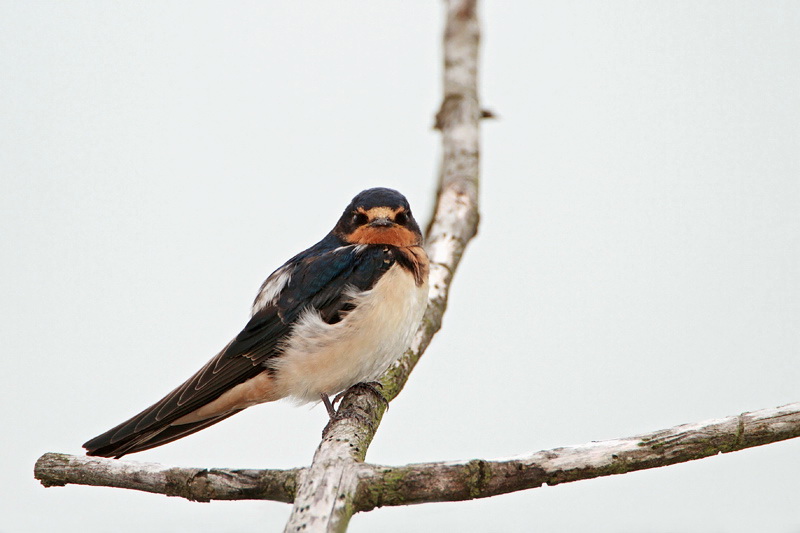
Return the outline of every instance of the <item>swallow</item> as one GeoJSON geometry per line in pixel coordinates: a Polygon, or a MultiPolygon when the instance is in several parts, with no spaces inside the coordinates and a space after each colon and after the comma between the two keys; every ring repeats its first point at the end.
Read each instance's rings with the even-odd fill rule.
{"type": "Polygon", "coordinates": [[[88,456],[117,457],[157,447],[202,430],[256,404],[290,398],[299,403],[323,402],[332,420],[337,416],[329,397],[352,387],[375,381],[409,347],[427,306],[429,261],[422,245],[421,231],[403,194],[389,188],[372,188],[355,195],[332,230],[321,241],[288,260],[265,280],[252,305],[251,317],[244,329],[200,370],[152,406],[84,444],[88,456]]]}

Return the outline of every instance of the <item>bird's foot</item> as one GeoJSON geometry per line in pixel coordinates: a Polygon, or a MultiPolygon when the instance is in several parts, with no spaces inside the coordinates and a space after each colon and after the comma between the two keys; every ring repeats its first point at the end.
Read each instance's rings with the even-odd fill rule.
{"type": "MultiPolygon", "coordinates": [[[[321,393],[320,397],[326,409],[328,414],[331,421],[335,419],[337,415],[336,411],[327,394],[321,393]]],[[[336,397],[333,403],[336,404],[336,397]]]]}
{"type": "Polygon", "coordinates": [[[388,409],[389,403],[382,393],[379,389],[383,388],[382,383],[376,382],[361,382],[354,385],[348,389],[336,395],[332,402],[326,394],[321,394],[320,396],[325,406],[329,416],[329,421],[322,433],[323,437],[327,434],[334,422],[340,420],[347,418],[353,418],[362,422],[374,431],[375,425],[371,418],[358,410],[353,408],[344,409],[340,408],[337,413],[335,408],[336,404],[340,402],[349,391],[357,389],[373,393],[388,409]]]}
{"type": "Polygon", "coordinates": [[[380,382],[374,381],[370,382],[361,382],[357,383],[346,390],[336,395],[331,405],[335,406],[349,391],[356,389],[372,392],[386,408],[388,411],[389,405],[389,401],[385,398],[380,389],[384,388],[380,382]]]}

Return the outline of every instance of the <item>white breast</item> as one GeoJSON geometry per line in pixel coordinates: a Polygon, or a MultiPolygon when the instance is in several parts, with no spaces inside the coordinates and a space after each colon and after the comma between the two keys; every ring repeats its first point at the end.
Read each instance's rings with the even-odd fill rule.
{"type": "Polygon", "coordinates": [[[273,360],[274,376],[277,391],[281,397],[289,396],[301,402],[318,401],[321,393],[332,395],[360,382],[375,380],[408,348],[425,310],[428,291],[427,283],[420,287],[416,286],[413,275],[397,264],[387,271],[372,289],[354,297],[355,308],[336,324],[326,324],[316,311],[306,311],[299,319],[281,354],[273,360]]]}

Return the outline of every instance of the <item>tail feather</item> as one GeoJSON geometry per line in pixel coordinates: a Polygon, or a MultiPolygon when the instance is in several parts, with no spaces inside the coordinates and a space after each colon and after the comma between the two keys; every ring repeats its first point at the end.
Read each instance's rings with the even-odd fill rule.
{"type": "Polygon", "coordinates": [[[235,410],[219,416],[191,423],[176,425],[165,424],[159,427],[151,427],[147,429],[129,434],[122,438],[114,438],[118,428],[110,430],[90,440],[83,444],[88,456],[111,457],[118,459],[127,454],[142,451],[168,443],[201,430],[219,422],[241,411],[235,410]]]}

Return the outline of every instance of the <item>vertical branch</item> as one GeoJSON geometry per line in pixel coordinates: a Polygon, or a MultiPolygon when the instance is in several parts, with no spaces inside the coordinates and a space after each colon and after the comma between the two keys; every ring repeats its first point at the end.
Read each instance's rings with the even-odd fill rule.
{"type": "Polygon", "coordinates": [[[480,29],[476,9],[477,0],[446,0],[447,15],[443,41],[444,53],[443,87],[444,97],[434,127],[442,132],[442,159],[434,214],[426,230],[426,249],[431,262],[429,304],[420,329],[408,353],[389,370],[390,378],[384,389],[390,399],[398,394],[435,333],[440,329],[452,278],[469,241],[476,235],[479,221],[478,203],[480,138],[479,125],[481,114],[478,93],[478,60],[480,29]]]}
{"type": "MultiPolygon", "coordinates": [[[[476,233],[478,224],[479,132],[480,109],[477,90],[477,77],[479,30],[476,12],[476,0],[446,0],[446,23],[444,35],[444,99],[436,118],[436,126],[442,133],[443,150],[441,172],[434,215],[426,233],[426,248],[431,261],[428,308],[410,349],[382,378],[384,395],[390,400],[397,396],[434,334],[440,329],[451,280],[467,244],[476,233]]],[[[354,511],[357,493],[370,470],[362,463],[385,408],[370,395],[352,392],[345,397],[340,408],[363,413],[363,419],[347,418],[334,422],[316,451],[312,465],[298,475],[298,487],[292,511],[285,532],[344,532],[354,511]]]]}

